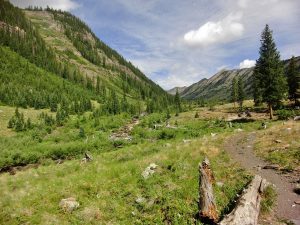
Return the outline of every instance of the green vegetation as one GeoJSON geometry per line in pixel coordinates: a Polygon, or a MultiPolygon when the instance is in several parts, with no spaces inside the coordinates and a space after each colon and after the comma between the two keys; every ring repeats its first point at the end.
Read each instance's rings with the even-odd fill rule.
{"type": "MultiPolygon", "coordinates": [[[[235,132],[248,132],[257,131],[259,154],[273,163],[277,163],[286,170],[293,170],[299,163],[299,142],[293,141],[297,136],[298,124],[293,123],[293,127],[286,132],[277,132],[279,122],[271,122],[268,136],[258,129],[263,119],[254,112],[257,120],[241,120],[229,122],[225,119],[230,116],[233,109],[231,105],[225,105],[218,99],[205,100],[201,97],[197,103],[183,101],[177,92],[173,98],[150,80],[137,68],[100,40],[95,35],[85,23],[69,13],[50,9],[30,8],[30,16],[26,17],[22,10],[12,6],[8,1],[0,0],[0,193],[0,224],[100,224],[120,223],[125,224],[200,224],[195,215],[198,209],[198,163],[206,157],[210,159],[217,183],[213,187],[215,192],[218,212],[221,217],[230,211],[236,197],[240,193],[251,178],[250,174],[231,162],[227,154],[223,150],[225,140],[235,132]],[[74,196],[81,206],[72,213],[65,212],[59,208],[59,200],[74,196]],[[64,41],[53,38],[58,32],[50,29],[50,24],[40,18],[44,15],[49,16],[63,28],[60,34],[64,41]],[[274,134],[286,135],[284,151],[273,151],[270,146],[274,143],[274,134]],[[159,166],[149,178],[145,179],[141,174],[152,162],[159,166]],[[81,158],[87,153],[91,154],[93,159],[87,163],[81,158]],[[52,38],[52,42],[44,38],[48,35],[52,38]],[[65,40],[69,48],[62,48],[65,40]],[[11,177],[5,170],[16,176],[11,177]],[[47,28],[45,32],[39,32],[43,28],[47,28]],[[85,65],[90,73],[85,73],[85,65]]],[[[255,74],[256,102],[262,101],[268,104],[272,115],[272,107],[279,103],[285,96],[286,85],[280,58],[267,25],[262,36],[261,56],[256,65],[255,74]]],[[[239,102],[240,108],[253,105],[245,100],[249,91],[248,80],[241,76],[232,82],[232,102],[239,102]]],[[[274,203],[274,190],[268,188],[264,194],[262,210],[267,212],[274,203]]],[[[298,112],[284,109],[276,111],[279,119],[287,119],[298,112]]],[[[288,71],[289,77],[295,84],[299,76],[295,72],[295,65],[291,63],[288,71]]],[[[295,86],[290,94],[296,101],[299,88],[295,86]]],[[[220,93],[228,90],[222,86],[220,93]]]]}
{"type": "Polygon", "coordinates": [[[276,48],[276,46],[272,36],[272,32],[267,24],[262,33],[261,38],[260,56],[256,63],[254,71],[254,98],[256,103],[258,104],[262,101],[267,103],[268,105],[270,115],[270,119],[273,119],[273,106],[277,104],[286,97],[286,93],[288,89],[287,84],[286,78],[284,75],[284,70],[283,65],[280,60],[280,54],[276,48]]]}
{"type": "Polygon", "coordinates": [[[290,63],[287,70],[287,77],[289,89],[289,99],[295,101],[296,101],[296,93],[298,85],[297,82],[297,76],[299,76],[299,71],[297,69],[296,62],[294,56],[293,56],[290,61],[290,63]]]}
{"type": "Polygon", "coordinates": [[[296,115],[294,111],[293,110],[281,109],[282,110],[278,110],[277,109],[276,114],[279,120],[287,120],[292,118],[296,115]]]}
{"type": "Polygon", "coordinates": [[[300,141],[298,140],[300,124],[292,121],[289,121],[284,124],[280,123],[275,126],[270,128],[267,132],[262,131],[258,133],[255,146],[255,149],[258,155],[262,157],[271,163],[279,165],[281,170],[292,171],[299,166],[300,162],[300,141]],[[276,140],[280,140],[278,141],[282,143],[276,143],[276,140]]]}
{"type": "Polygon", "coordinates": [[[261,212],[264,214],[269,213],[272,209],[274,206],[276,202],[277,194],[273,186],[269,185],[270,186],[267,186],[262,195],[261,208],[261,212]]]}
{"type": "Polygon", "coordinates": [[[238,100],[238,82],[236,77],[234,77],[232,81],[231,90],[231,102],[235,103],[234,104],[234,107],[235,109],[235,105],[238,100]]]}
{"type": "Polygon", "coordinates": [[[238,80],[237,84],[238,90],[238,96],[237,100],[239,104],[240,108],[241,111],[243,106],[243,102],[245,99],[244,84],[244,83],[241,77],[239,77],[238,80]]]}
{"type": "MultiPolygon", "coordinates": [[[[64,159],[63,155],[71,148],[73,154],[80,154],[74,160],[66,161],[62,164],[57,164],[47,160],[44,155],[41,161],[42,165],[36,169],[31,169],[19,172],[14,177],[4,174],[0,177],[1,185],[0,190],[4,197],[0,199],[1,210],[0,215],[1,223],[11,224],[20,222],[39,223],[79,223],[92,224],[114,222],[112,223],[132,224],[132,220],[139,224],[156,223],[160,224],[165,222],[187,224],[197,222],[194,216],[197,211],[198,185],[198,164],[207,155],[211,161],[216,180],[224,184],[220,186],[214,185],[219,213],[222,214],[228,211],[230,203],[249,181],[250,176],[231,162],[225,152],[221,150],[224,138],[231,133],[234,129],[224,127],[223,123],[216,121],[193,119],[184,123],[180,122],[176,129],[169,128],[149,129],[154,124],[164,124],[167,117],[163,114],[155,113],[140,119],[139,125],[135,126],[132,132],[133,140],[129,142],[123,141],[121,147],[113,148],[113,141],[109,141],[108,137],[110,133],[127,123],[128,117],[119,115],[99,118],[99,124],[96,128],[87,114],[77,118],[72,116],[64,126],[45,136],[41,143],[30,141],[29,132],[22,132],[11,139],[7,138],[4,145],[10,150],[0,155],[19,150],[19,157],[15,156],[13,160],[19,160],[27,151],[33,157],[56,146],[57,150],[50,153],[53,159],[64,159]],[[70,214],[63,212],[58,205],[59,201],[70,196],[75,197],[80,204],[79,209],[70,214]],[[151,177],[144,179],[141,174],[146,167],[153,162],[159,166],[151,177]],[[80,158],[86,150],[92,152],[94,158],[92,162],[81,165],[80,158]],[[24,142],[17,145],[14,151],[9,143],[10,139],[14,145],[25,138],[30,142],[23,149],[24,142]],[[219,132],[218,139],[210,137],[210,132],[219,132]],[[182,139],[190,139],[189,144],[185,143],[182,139]],[[106,151],[103,141],[108,145],[106,151]],[[13,188],[14,195],[9,194],[13,188]],[[25,189],[27,194],[22,194],[25,189]],[[81,136],[84,131],[85,137],[81,136]]],[[[183,113],[176,118],[181,121],[187,116],[183,113]]],[[[174,124],[176,119],[171,118],[170,123],[174,124]]]]}

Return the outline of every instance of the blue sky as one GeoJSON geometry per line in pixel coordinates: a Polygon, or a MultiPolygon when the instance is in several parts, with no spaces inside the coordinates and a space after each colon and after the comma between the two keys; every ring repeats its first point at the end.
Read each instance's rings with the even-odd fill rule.
{"type": "Polygon", "coordinates": [[[10,0],[16,5],[23,7],[29,5],[36,5],[44,7],[48,5],[54,8],[70,11],[79,17],[89,25],[99,38],[115,49],[134,64],[140,68],[145,74],[164,88],[168,89],[177,86],[191,85],[203,78],[208,78],[219,70],[224,68],[229,69],[253,66],[258,56],[258,51],[260,44],[260,34],[267,22],[274,32],[274,38],[283,59],[289,58],[293,55],[300,56],[300,0],[294,0],[81,0],[10,0]]]}

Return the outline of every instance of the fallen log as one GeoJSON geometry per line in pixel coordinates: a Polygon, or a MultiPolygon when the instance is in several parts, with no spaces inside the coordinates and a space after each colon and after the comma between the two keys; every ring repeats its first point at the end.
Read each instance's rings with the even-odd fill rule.
{"type": "Polygon", "coordinates": [[[261,194],[264,190],[268,184],[264,178],[263,180],[260,176],[256,175],[242,195],[237,204],[234,210],[229,214],[225,216],[223,220],[218,224],[221,225],[257,225],[258,223],[258,218],[260,210],[261,194]]]}
{"type": "Polygon", "coordinates": [[[212,185],[215,181],[210,165],[209,161],[206,157],[203,162],[199,164],[199,217],[201,221],[207,223],[211,224],[215,224],[218,220],[218,215],[217,213],[215,199],[213,193],[213,189],[212,185]]]}

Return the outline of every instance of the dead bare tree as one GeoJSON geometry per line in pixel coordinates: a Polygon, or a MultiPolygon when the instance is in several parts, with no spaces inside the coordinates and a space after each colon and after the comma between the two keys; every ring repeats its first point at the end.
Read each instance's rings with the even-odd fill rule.
{"type": "Polygon", "coordinates": [[[199,164],[199,217],[201,221],[206,222],[213,224],[215,224],[218,220],[218,215],[217,213],[215,199],[213,193],[213,189],[212,185],[215,180],[211,169],[209,160],[206,157],[203,162],[199,164]]]}

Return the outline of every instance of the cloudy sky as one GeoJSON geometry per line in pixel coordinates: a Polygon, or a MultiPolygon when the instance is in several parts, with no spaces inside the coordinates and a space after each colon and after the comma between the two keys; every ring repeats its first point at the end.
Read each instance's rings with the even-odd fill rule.
{"type": "Polygon", "coordinates": [[[294,0],[80,0],[10,0],[16,5],[23,7],[28,5],[49,6],[55,8],[69,11],[78,16],[89,25],[99,38],[115,49],[141,69],[145,74],[164,88],[168,89],[177,86],[189,85],[205,77],[208,78],[221,69],[243,68],[253,66],[258,56],[258,49],[260,45],[260,34],[267,22],[274,32],[274,38],[283,59],[289,58],[293,55],[300,56],[300,31],[299,27],[300,15],[300,0],[294,0]]]}

